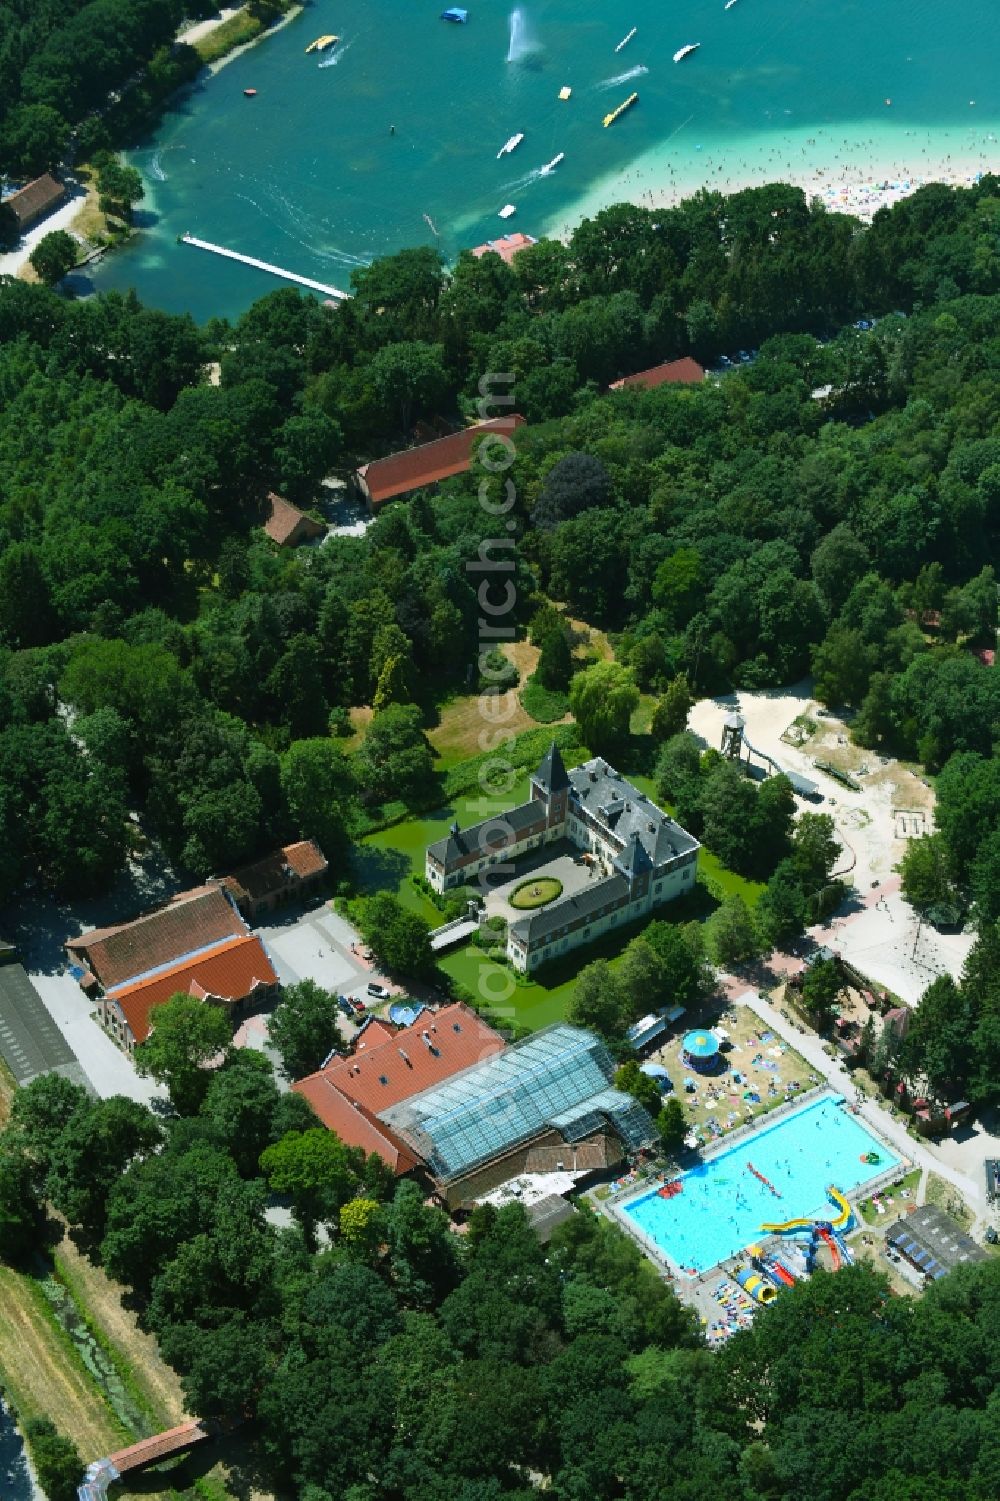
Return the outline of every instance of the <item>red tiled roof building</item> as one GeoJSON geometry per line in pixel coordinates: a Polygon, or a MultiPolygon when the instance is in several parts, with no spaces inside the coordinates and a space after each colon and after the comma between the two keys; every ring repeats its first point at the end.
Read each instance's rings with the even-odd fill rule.
{"type": "Polygon", "coordinates": [[[91,931],[66,943],[66,948],[74,962],[84,961],[104,990],[110,990],[164,965],[175,963],[181,957],[210,947],[229,938],[246,935],[246,926],[226,894],[216,884],[208,884],[177,895],[165,906],[129,922],[91,931]]]}
{"type": "Polygon", "coordinates": [[[315,840],[303,840],[283,847],[263,859],[220,878],[219,884],[226,889],[247,921],[255,921],[260,915],[273,910],[288,900],[297,899],[320,886],[329,869],[328,862],[315,840]]]}
{"type": "Polygon", "coordinates": [[[373,1022],[352,1057],[334,1057],[324,1068],[291,1086],[308,1100],[321,1122],[347,1143],[378,1154],[400,1175],[413,1169],[420,1161],[413,1149],[377,1117],[379,1113],[504,1050],[504,1039],[465,1005],[456,1003],[443,1007],[436,1015],[425,1011],[410,1026],[389,1031],[383,1022],[373,1022]]]}
{"type": "Polygon", "coordinates": [[[155,1022],[152,1010],[180,992],[226,1008],[234,1019],[243,1010],[276,996],[279,984],[278,977],[258,938],[247,935],[228,940],[193,958],[187,958],[132,983],[116,987],[99,1001],[98,1010],[105,1025],[128,1052],[148,1038],[155,1022]]]}
{"type": "Polygon", "coordinates": [[[468,472],[471,467],[477,442],[485,433],[498,432],[508,436],[526,420],[516,413],[506,417],[490,419],[439,439],[363,465],[355,472],[354,481],[356,487],[369,506],[375,509],[388,501],[434,485],[447,478],[468,472]]]}
{"type": "Polygon", "coordinates": [[[472,249],[471,254],[478,259],[490,253],[498,254],[506,264],[510,265],[521,250],[537,243],[535,238],[520,232],[514,232],[486,242],[472,249]]]}
{"type": "Polygon", "coordinates": [[[267,497],[267,514],[264,524],[264,529],[269,538],[279,546],[294,547],[306,541],[314,540],[325,535],[326,528],[286,499],[271,491],[267,497]]]}
{"type": "Polygon", "coordinates": [[[702,366],[692,358],[685,357],[678,360],[662,364],[623,378],[611,384],[610,390],[638,387],[645,389],[654,389],[666,384],[694,384],[702,382],[706,376],[702,366]]]}

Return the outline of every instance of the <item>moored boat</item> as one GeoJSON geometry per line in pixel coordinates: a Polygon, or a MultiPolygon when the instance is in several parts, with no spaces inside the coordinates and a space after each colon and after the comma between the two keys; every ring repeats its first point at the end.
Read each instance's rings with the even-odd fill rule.
{"type": "Polygon", "coordinates": [[[497,154],[498,160],[506,154],[511,154],[521,142],[524,138],[524,133],[517,133],[508,139],[497,154]]]}
{"type": "Polygon", "coordinates": [[[305,48],[307,54],[316,51],[323,51],[336,44],[339,39],[338,35],[330,34],[326,34],[317,38],[305,48]]]}
{"type": "Polygon", "coordinates": [[[679,63],[700,48],[700,43],[686,44],[673,54],[673,59],[674,63],[679,63]]]}
{"type": "Polygon", "coordinates": [[[629,97],[620,104],[617,108],[606,115],[603,119],[603,126],[606,128],[612,124],[633,105],[637,101],[639,96],[637,92],[633,92],[629,97]]]}
{"type": "Polygon", "coordinates": [[[512,217],[516,212],[516,206],[508,203],[498,212],[498,217],[505,219],[512,217]]]}
{"type": "Polygon", "coordinates": [[[441,19],[454,23],[463,24],[467,22],[468,18],[468,10],[455,7],[447,9],[441,13],[441,19]]]}
{"type": "Polygon", "coordinates": [[[246,88],[242,91],[246,97],[251,98],[256,97],[258,91],[254,88],[246,88]]]}

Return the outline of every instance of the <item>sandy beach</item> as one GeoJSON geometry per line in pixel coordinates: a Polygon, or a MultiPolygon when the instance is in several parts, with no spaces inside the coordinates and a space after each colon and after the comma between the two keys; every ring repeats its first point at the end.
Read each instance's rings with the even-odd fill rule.
{"type": "Polygon", "coordinates": [[[932,181],[968,187],[989,171],[1000,171],[1000,123],[930,129],[891,124],[888,120],[845,126],[769,132],[737,142],[699,138],[690,125],[681,126],[669,141],[635,158],[623,171],[601,181],[566,212],[547,224],[545,233],[565,238],[580,220],[613,203],[628,201],[650,207],[671,207],[703,188],[727,194],[779,180],[802,188],[808,197],[867,221],[883,206],[888,206],[932,181]]]}

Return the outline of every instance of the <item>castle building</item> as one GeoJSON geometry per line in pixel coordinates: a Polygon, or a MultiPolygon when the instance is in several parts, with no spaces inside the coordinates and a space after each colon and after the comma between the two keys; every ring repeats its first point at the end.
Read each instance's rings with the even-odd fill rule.
{"type": "Polygon", "coordinates": [[[565,839],[587,856],[595,874],[581,888],[509,923],[506,955],[517,970],[529,971],[575,947],[591,943],[616,926],[626,925],[694,888],[699,842],[599,756],[568,772],[554,741],[531,781],[531,800],[463,831],[455,823],[447,836],[427,848],[425,878],[439,892],[477,881],[485,887],[491,870],[550,843],[565,839]]]}

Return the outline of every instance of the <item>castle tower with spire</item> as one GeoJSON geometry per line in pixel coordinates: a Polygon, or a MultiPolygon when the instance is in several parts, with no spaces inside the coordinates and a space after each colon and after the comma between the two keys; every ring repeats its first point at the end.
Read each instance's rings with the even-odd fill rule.
{"type": "Polygon", "coordinates": [[[551,830],[564,826],[567,818],[570,781],[557,743],[553,740],[537,771],[530,777],[532,801],[542,800],[546,805],[546,827],[551,830]]]}

